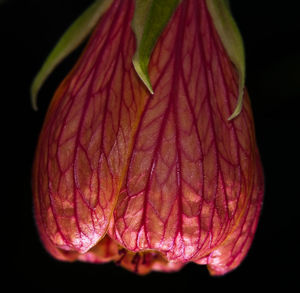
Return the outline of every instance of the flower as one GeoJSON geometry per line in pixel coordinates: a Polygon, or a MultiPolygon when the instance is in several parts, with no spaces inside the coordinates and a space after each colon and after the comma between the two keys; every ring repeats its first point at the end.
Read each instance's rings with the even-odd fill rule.
{"type": "Polygon", "coordinates": [[[220,31],[220,24],[205,0],[184,0],[176,4],[149,57],[149,81],[138,68],[138,61],[133,66],[132,59],[137,61],[144,35],[138,35],[142,25],[134,9],[138,9],[138,1],[129,0],[111,1],[101,16],[87,45],[78,62],[56,91],[48,111],[41,133],[34,162],[33,187],[36,220],[41,238],[48,252],[58,259],[68,261],[78,260],[97,263],[113,261],[130,270],[143,275],[151,270],[166,271],[176,271],[189,262],[208,265],[211,275],[223,275],[238,266],[247,253],[255,233],[263,197],[263,174],[255,139],[253,119],[248,94],[243,88],[238,65],[230,56],[232,51],[220,31]],[[240,92],[244,98],[243,106],[233,119],[228,119],[235,109],[240,92]]]}

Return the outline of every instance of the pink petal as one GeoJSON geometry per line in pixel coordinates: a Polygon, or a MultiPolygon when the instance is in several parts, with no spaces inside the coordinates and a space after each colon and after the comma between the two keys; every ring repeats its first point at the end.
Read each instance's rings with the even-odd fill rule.
{"type": "MultiPolygon", "coordinates": [[[[251,222],[245,230],[255,228],[260,205],[262,184],[259,159],[256,151],[254,129],[249,99],[246,94],[242,113],[232,121],[227,120],[235,108],[238,94],[238,79],[236,71],[228,57],[215,30],[203,0],[182,2],[160,39],[152,55],[150,66],[150,75],[155,94],[148,100],[142,113],[134,139],[129,159],[128,173],[124,181],[114,214],[114,221],[110,227],[110,235],[127,249],[137,251],[151,249],[161,252],[169,261],[185,262],[199,259],[225,249],[229,238],[237,241],[241,235],[235,229],[244,221],[251,222]]],[[[223,265],[221,259],[218,265],[223,265]]]]}
{"type": "Polygon", "coordinates": [[[57,91],[49,109],[42,131],[35,161],[34,182],[36,213],[38,225],[43,238],[48,238],[53,245],[61,249],[84,253],[96,244],[105,235],[127,166],[127,158],[143,104],[146,91],[138,78],[132,66],[131,60],[135,49],[135,39],[129,25],[133,14],[133,1],[116,1],[102,18],[90,41],[76,66],[63,82],[57,91]]]}

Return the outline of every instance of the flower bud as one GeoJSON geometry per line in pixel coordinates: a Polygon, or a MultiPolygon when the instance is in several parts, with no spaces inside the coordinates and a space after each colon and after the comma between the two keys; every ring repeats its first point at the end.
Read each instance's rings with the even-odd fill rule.
{"type": "Polygon", "coordinates": [[[166,1],[165,6],[157,1],[148,1],[145,9],[139,9],[139,0],[107,1],[88,43],[78,62],[56,91],[50,106],[41,132],[34,163],[33,186],[36,221],[45,247],[55,258],[68,261],[76,260],[99,263],[112,261],[136,273],[145,274],[152,270],[163,271],[176,271],[189,262],[208,265],[211,275],[222,275],[237,267],[246,255],[253,239],[261,207],[263,192],[263,174],[255,139],[254,126],[249,98],[244,86],[243,58],[232,58],[233,53],[244,55],[227,40],[234,38],[238,47],[240,40],[231,20],[227,5],[217,6],[223,1],[215,1],[216,7],[203,0],[166,1]]]}

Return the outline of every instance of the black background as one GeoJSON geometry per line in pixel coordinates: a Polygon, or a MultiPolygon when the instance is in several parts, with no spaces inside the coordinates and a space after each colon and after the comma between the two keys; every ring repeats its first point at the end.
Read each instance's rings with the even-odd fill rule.
{"type": "Polygon", "coordinates": [[[298,42],[300,32],[299,9],[295,6],[298,1],[247,1],[231,0],[232,10],[244,38],[247,58],[247,84],[252,102],[255,119],[257,139],[265,171],[266,190],[264,204],[255,239],[247,257],[238,269],[222,277],[210,277],[205,266],[189,264],[179,272],[172,274],[152,273],[144,277],[137,276],[113,264],[99,265],[58,262],[48,255],[40,242],[34,223],[30,182],[33,156],[38,136],[47,107],[55,89],[71,67],[80,53],[80,48],[63,62],[50,77],[41,90],[38,101],[39,111],[35,112],[31,109],[29,93],[30,84],[45,58],[62,33],[68,26],[92,1],[51,0],[25,0],[21,1],[7,0],[0,5],[1,69],[5,75],[0,79],[1,88],[2,114],[3,154],[3,174],[7,175],[7,181],[2,182],[2,226],[1,241],[4,246],[2,253],[3,259],[8,258],[5,279],[11,287],[17,285],[25,289],[35,289],[41,292],[73,292],[77,290],[87,292],[113,289],[120,287],[122,291],[143,291],[148,290],[173,292],[185,290],[202,291],[230,291],[251,289],[258,290],[264,286],[269,289],[283,287],[288,291],[292,289],[297,280],[299,271],[299,241],[297,237],[299,233],[299,138],[300,58],[298,42]]]}

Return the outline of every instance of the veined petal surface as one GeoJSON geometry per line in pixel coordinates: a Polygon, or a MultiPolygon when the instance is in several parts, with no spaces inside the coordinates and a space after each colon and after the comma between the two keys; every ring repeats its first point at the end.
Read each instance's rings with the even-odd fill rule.
{"type": "Polygon", "coordinates": [[[151,259],[138,273],[147,273],[149,269],[166,271],[178,269],[185,263],[191,261],[208,265],[212,274],[223,274],[236,267],[246,255],[252,240],[257,223],[263,191],[263,179],[260,161],[256,146],[252,113],[248,96],[245,91],[243,108],[238,117],[231,121],[227,120],[234,110],[239,92],[239,79],[237,71],[226,52],[207,9],[205,0],[185,0],[181,2],[157,43],[152,54],[149,65],[149,74],[155,95],[150,94],[134,70],[132,62],[136,47],[136,40],[130,26],[134,10],[134,0],[115,1],[101,19],[78,63],[58,89],[48,111],[39,142],[34,169],[34,185],[36,216],[41,235],[49,252],[61,259],[90,261],[95,262],[118,261],[120,246],[127,251],[120,264],[135,272],[136,255],[146,253],[151,259]]]}
{"type": "MultiPolygon", "coordinates": [[[[260,206],[263,185],[259,159],[256,149],[253,120],[248,95],[245,94],[244,109],[234,121],[227,120],[234,110],[239,91],[238,74],[225,51],[203,0],[182,1],[158,42],[151,58],[149,73],[155,96],[147,100],[138,125],[128,163],[128,170],[114,213],[114,220],[111,224],[110,235],[128,249],[134,251],[151,249],[159,251],[170,261],[175,262],[197,261],[224,246],[232,236],[237,243],[239,236],[251,230],[251,241],[260,206]],[[247,221],[246,225],[240,225],[241,221],[247,221]]],[[[225,265],[227,259],[217,265],[225,265]]],[[[243,251],[240,261],[247,253],[243,251]]]]}
{"type": "Polygon", "coordinates": [[[44,238],[48,238],[55,246],[65,250],[77,251],[83,253],[90,249],[105,235],[112,212],[128,166],[127,160],[141,111],[144,107],[146,89],[137,76],[132,65],[132,58],[135,47],[135,39],[130,27],[130,22],[133,15],[133,1],[115,1],[101,19],[90,41],[76,66],[59,87],[50,106],[41,134],[35,161],[34,176],[34,188],[37,220],[40,226],[41,234],[45,234],[44,238]]]}

